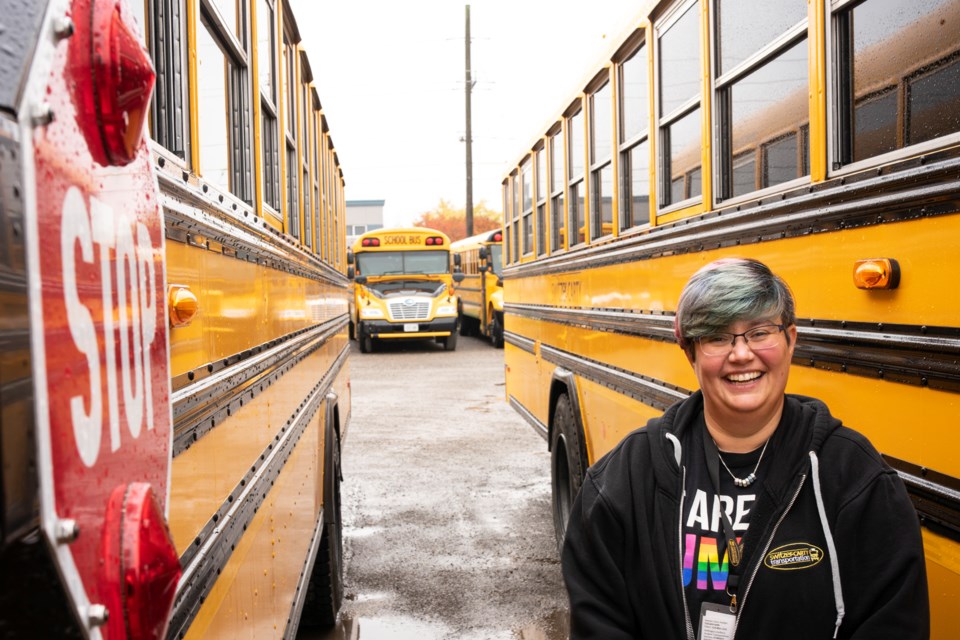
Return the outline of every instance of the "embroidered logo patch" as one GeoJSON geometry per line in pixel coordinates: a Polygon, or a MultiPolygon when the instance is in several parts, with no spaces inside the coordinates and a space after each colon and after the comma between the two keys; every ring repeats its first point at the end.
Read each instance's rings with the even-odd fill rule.
{"type": "Polygon", "coordinates": [[[822,559],[825,553],[818,547],[802,541],[781,546],[769,552],[765,558],[764,563],[768,568],[779,570],[807,569],[817,565],[822,559]]]}

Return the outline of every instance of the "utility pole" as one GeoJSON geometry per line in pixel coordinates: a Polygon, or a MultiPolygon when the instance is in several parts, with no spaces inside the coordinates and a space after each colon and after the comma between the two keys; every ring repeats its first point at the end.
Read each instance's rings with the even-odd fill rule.
{"type": "Polygon", "coordinates": [[[471,112],[471,95],[473,83],[471,67],[470,6],[468,3],[465,7],[465,105],[466,131],[465,139],[466,153],[466,233],[467,237],[474,235],[473,212],[472,163],[472,135],[471,112]]]}

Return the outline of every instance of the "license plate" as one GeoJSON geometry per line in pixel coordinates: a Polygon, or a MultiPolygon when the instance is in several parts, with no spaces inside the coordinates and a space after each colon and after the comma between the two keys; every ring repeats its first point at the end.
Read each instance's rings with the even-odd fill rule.
{"type": "Polygon", "coordinates": [[[403,327],[405,332],[417,332],[419,329],[419,325],[416,323],[404,323],[403,327]]]}

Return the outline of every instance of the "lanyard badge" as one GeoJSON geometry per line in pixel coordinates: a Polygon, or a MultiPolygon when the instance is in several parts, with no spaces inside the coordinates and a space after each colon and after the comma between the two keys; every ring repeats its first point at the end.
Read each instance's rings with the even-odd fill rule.
{"type": "MultiPolygon", "coordinates": [[[[731,599],[728,609],[731,614],[736,613],[737,607],[737,589],[739,578],[739,570],[743,557],[743,544],[738,540],[729,517],[723,509],[720,509],[721,517],[727,548],[727,552],[730,568],[726,590],[731,599]]],[[[720,496],[719,468],[720,462],[719,449],[704,428],[703,437],[705,457],[710,479],[716,495],[720,496]]],[[[701,621],[703,618],[703,611],[701,611],[701,621]]]]}
{"type": "Polygon", "coordinates": [[[736,616],[727,610],[725,606],[712,603],[703,603],[701,607],[698,638],[700,640],[733,640],[736,627],[736,616]]]}

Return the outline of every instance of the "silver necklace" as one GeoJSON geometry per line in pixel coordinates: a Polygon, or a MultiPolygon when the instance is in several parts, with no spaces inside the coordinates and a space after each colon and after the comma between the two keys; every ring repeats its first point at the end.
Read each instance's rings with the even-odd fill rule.
{"type": "Polygon", "coordinates": [[[746,477],[741,479],[735,476],[729,468],[723,458],[719,454],[719,447],[718,450],[718,457],[721,463],[733,480],[735,485],[742,488],[750,486],[756,479],[756,473],[762,460],[764,453],[769,442],[769,438],[764,444],[764,445],[757,463],[753,471],[746,477]]]}

